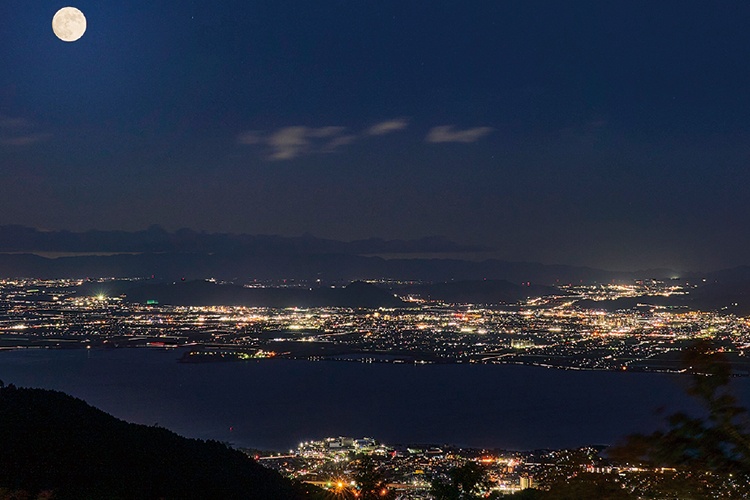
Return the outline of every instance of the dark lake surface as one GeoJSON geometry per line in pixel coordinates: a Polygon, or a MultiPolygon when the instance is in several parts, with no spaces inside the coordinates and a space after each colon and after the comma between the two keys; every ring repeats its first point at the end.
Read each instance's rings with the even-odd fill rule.
{"type": "MultiPolygon", "coordinates": [[[[658,414],[660,408],[668,412],[696,408],[684,391],[688,377],[668,374],[558,370],[514,365],[410,365],[324,361],[265,360],[229,363],[179,364],[180,351],[142,348],[110,350],[21,350],[0,352],[0,380],[20,386],[62,390],[130,423],[157,424],[185,436],[226,441],[236,445],[278,450],[290,449],[301,441],[339,435],[372,437],[386,443],[428,443],[512,449],[556,448],[613,443],[628,433],[653,430],[662,424],[664,413],[658,414]]],[[[734,388],[744,405],[750,403],[750,378],[735,379],[734,388]]]]}

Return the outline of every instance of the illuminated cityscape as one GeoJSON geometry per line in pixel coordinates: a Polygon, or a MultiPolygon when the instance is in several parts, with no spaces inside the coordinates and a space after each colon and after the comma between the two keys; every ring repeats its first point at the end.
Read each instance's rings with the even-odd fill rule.
{"type": "Polygon", "coordinates": [[[2,314],[0,321],[0,347],[190,347],[183,361],[196,362],[272,357],[313,360],[407,363],[475,363],[522,364],[569,369],[640,371],[682,371],[678,354],[694,339],[711,339],[730,359],[738,373],[747,373],[750,344],[750,320],[722,312],[700,312],[681,307],[641,305],[632,309],[609,312],[577,306],[578,301],[690,293],[689,289],[663,282],[561,287],[561,295],[533,299],[514,304],[487,306],[430,302],[412,296],[403,309],[299,308],[255,308],[236,306],[176,306],[127,302],[127,296],[88,295],[77,292],[82,280],[5,280],[0,283],[2,314]]]}
{"type": "Polygon", "coordinates": [[[0,8],[0,240],[0,432],[0,484],[0,500],[105,498],[420,499],[750,499],[750,231],[748,140],[750,136],[750,2],[600,1],[444,2],[325,0],[313,2],[79,1],[74,5],[6,0],[0,8]]]}
{"type": "MultiPolygon", "coordinates": [[[[131,302],[127,293],[106,293],[120,285],[143,284],[148,279],[7,279],[0,281],[0,349],[175,349],[182,363],[248,362],[273,363],[277,359],[335,362],[413,364],[518,364],[566,370],[602,370],[624,372],[686,372],[681,353],[697,340],[706,339],[729,361],[733,375],[749,375],[750,321],[725,309],[704,312],[682,305],[658,305],[659,298],[689,297],[696,286],[673,281],[641,280],[628,283],[560,285],[554,293],[509,303],[493,304],[446,303],[410,293],[401,295],[404,307],[396,308],[189,306],[161,304],[154,300],[131,302]],[[625,298],[628,308],[612,308],[625,298]]],[[[434,499],[436,484],[449,483],[454,471],[471,466],[482,473],[481,495],[508,495],[570,481],[579,477],[616,484],[619,489],[636,492],[660,487],[666,481],[683,481],[682,470],[612,460],[606,456],[606,446],[530,451],[461,448],[448,444],[386,444],[371,438],[332,437],[299,443],[297,448],[283,452],[240,448],[261,464],[289,478],[321,488],[335,496],[360,496],[363,463],[381,481],[382,495],[402,499],[434,499]]],[[[712,486],[718,498],[733,498],[744,487],[741,479],[707,474],[701,481],[712,486]]],[[[281,282],[245,284],[252,288],[306,287],[310,284],[281,282]]],[[[397,294],[405,283],[374,279],[371,284],[397,294]]],[[[218,287],[226,283],[205,280],[218,287]]]]}
{"type": "MultiPolygon", "coordinates": [[[[382,478],[383,496],[388,490],[401,500],[433,498],[432,484],[443,479],[453,470],[467,464],[476,465],[486,479],[479,493],[480,497],[487,497],[491,494],[508,495],[530,488],[542,487],[562,478],[586,477],[590,479],[610,480],[620,488],[635,492],[648,490],[666,478],[680,480],[681,476],[676,469],[660,467],[647,468],[641,465],[617,463],[602,457],[602,447],[585,447],[568,450],[507,451],[503,450],[471,449],[429,445],[387,445],[370,438],[331,437],[320,440],[300,443],[297,448],[286,453],[266,453],[250,450],[244,450],[262,464],[288,477],[318,486],[338,494],[353,493],[356,498],[359,486],[356,480],[359,465],[364,457],[369,457],[375,473],[382,478]]],[[[713,498],[734,498],[742,495],[746,487],[741,481],[730,479],[714,487],[713,498]]]]}

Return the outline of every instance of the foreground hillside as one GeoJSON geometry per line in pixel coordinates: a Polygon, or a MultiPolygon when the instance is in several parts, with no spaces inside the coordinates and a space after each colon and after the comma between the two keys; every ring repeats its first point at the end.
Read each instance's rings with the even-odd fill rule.
{"type": "Polygon", "coordinates": [[[286,499],[311,498],[310,488],[291,482],[264,468],[243,454],[220,443],[183,438],[166,429],[126,423],[90,406],[83,401],[56,391],[16,388],[12,386],[0,388],[0,490],[22,491],[34,496],[51,494],[56,499],[112,498],[164,499],[221,498],[246,499],[286,499]]]}

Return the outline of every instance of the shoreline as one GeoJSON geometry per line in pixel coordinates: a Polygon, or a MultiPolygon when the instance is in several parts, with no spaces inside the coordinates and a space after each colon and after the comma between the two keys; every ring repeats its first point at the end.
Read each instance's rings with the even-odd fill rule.
{"type": "MultiPolygon", "coordinates": [[[[182,345],[160,342],[149,342],[145,344],[121,346],[105,345],[92,345],[84,341],[70,340],[64,345],[0,346],[0,353],[25,350],[83,350],[103,351],[119,349],[182,350],[184,354],[175,361],[185,364],[239,363],[245,361],[271,360],[278,359],[314,362],[341,362],[346,363],[412,365],[416,366],[435,365],[485,365],[520,366],[568,371],[624,373],[647,373],[677,375],[692,375],[687,369],[667,369],[647,366],[631,367],[627,369],[604,368],[548,363],[521,361],[475,360],[425,359],[414,355],[407,357],[396,354],[355,352],[332,355],[306,356],[287,353],[269,355],[263,351],[236,346],[216,345],[207,344],[203,345],[194,343],[182,345]],[[194,359],[187,359],[190,354],[194,355],[194,359]],[[216,351],[204,351],[212,348],[216,351]]],[[[734,371],[731,376],[739,378],[749,377],[750,373],[734,371]]]]}

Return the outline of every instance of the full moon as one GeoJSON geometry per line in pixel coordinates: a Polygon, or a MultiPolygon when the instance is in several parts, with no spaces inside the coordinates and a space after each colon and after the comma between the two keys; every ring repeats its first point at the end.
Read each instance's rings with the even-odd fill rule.
{"type": "Polygon", "coordinates": [[[52,21],[52,28],[56,36],[60,39],[67,42],[72,42],[76,41],[82,37],[86,30],[87,24],[86,19],[82,12],[76,8],[72,7],[64,7],[55,14],[52,21]]]}

